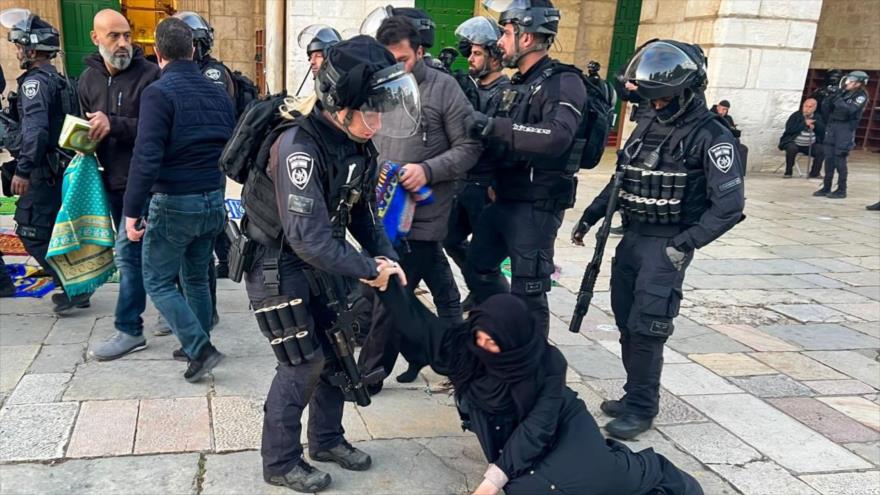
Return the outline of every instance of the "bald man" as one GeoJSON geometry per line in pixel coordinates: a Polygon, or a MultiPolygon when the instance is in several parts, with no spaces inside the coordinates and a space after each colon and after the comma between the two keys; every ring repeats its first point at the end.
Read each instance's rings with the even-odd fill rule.
{"type": "Polygon", "coordinates": [[[131,44],[131,29],[125,17],[115,10],[108,9],[97,12],[90,38],[98,50],[84,59],[87,67],[79,79],[78,87],[83,113],[92,126],[91,136],[100,141],[96,154],[103,167],[103,180],[108,196],[112,216],[121,235],[116,240],[116,263],[121,275],[114,324],[117,331],[109,340],[95,347],[90,353],[97,361],[114,359],[146,346],[141,315],[145,309],[146,297],[141,270],[141,243],[130,243],[121,224],[123,199],[137,128],[141,94],[145,87],[159,78],[160,70],[157,65],[145,60],[143,50],[131,44]]]}
{"type": "Polygon", "coordinates": [[[825,132],[825,122],[817,110],[817,100],[813,98],[808,98],[803,102],[801,110],[793,113],[787,120],[784,131],[779,141],[778,148],[786,152],[786,166],[783,178],[791,178],[796,157],[798,153],[813,157],[813,162],[809,172],[809,178],[818,178],[821,170],[824,154],[822,144],[825,132]]]}

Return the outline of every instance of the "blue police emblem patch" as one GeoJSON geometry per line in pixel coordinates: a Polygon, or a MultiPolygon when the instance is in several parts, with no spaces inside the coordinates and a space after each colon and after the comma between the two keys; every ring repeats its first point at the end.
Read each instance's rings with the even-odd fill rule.
{"type": "Polygon", "coordinates": [[[220,79],[221,75],[220,71],[218,69],[214,68],[210,68],[205,71],[205,76],[210,79],[217,81],[220,79]]]}
{"type": "Polygon", "coordinates": [[[733,165],[733,145],[729,143],[720,143],[708,149],[708,153],[710,160],[715,167],[723,173],[727,173],[733,165]]]}
{"type": "Polygon", "coordinates": [[[289,155],[286,160],[287,170],[292,184],[301,190],[304,190],[310,179],[313,168],[313,159],[309,154],[301,152],[296,152],[289,155]]]}

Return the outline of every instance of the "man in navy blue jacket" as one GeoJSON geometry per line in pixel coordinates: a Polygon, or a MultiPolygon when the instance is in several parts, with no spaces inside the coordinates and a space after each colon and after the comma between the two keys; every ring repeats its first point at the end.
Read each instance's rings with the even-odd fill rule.
{"type": "Polygon", "coordinates": [[[182,344],[182,351],[190,361],[183,378],[190,382],[198,381],[218,363],[223,356],[211,344],[209,334],[212,324],[212,310],[207,269],[212,261],[213,241],[223,228],[225,216],[222,188],[224,178],[218,167],[218,159],[235,126],[235,113],[232,103],[223,90],[204,77],[193,60],[192,32],[184,22],[175,18],[167,18],[156,29],[156,53],[162,72],[160,80],[147,87],[141,97],[138,130],[124,201],[125,228],[130,241],[137,242],[143,238],[143,266],[145,287],[152,300],[182,344]],[[139,218],[149,198],[148,223],[144,226],[139,218]],[[174,282],[179,273],[186,297],[179,292],[174,282]]]}

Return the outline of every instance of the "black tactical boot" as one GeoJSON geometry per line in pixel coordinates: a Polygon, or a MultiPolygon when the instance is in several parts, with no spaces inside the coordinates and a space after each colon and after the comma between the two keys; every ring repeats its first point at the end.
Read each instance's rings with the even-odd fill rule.
{"type": "Polygon", "coordinates": [[[335,462],[345,469],[355,471],[366,471],[371,465],[371,457],[362,451],[354,447],[344,439],[340,444],[333,448],[318,452],[310,453],[311,460],[321,462],[335,462]]]}
{"type": "Polygon", "coordinates": [[[298,492],[307,493],[312,493],[325,489],[331,482],[331,478],[329,474],[315,468],[303,460],[299,460],[301,461],[290,471],[284,475],[268,476],[264,473],[264,479],[267,483],[272,485],[286,487],[298,492]]]}
{"type": "Polygon", "coordinates": [[[224,356],[210,343],[204,346],[198,358],[189,360],[189,364],[187,369],[184,374],[186,381],[192,383],[199,381],[202,377],[208,373],[221,361],[224,356]]]}
{"type": "Polygon", "coordinates": [[[827,198],[832,199],[845,199],[847,196],[846,192],[847,191],[839,189],[829,194],[828,193],[827,198]]]}
{"type": "Polygon", "coordinates": [[[15,286],[8,272],[4,263],[0,259],[0,297],[11,297],[15,294],[16,290],[15,286]]]}
{"type": "Polygon", "coordinates": [[[823,187],[822,189],[815,191],[812,195],[815,197],[823,197],[828,196],[829,193],[830,195],[830,190],[826,189],[823,187]]]}
{"type": "Polygon", "coordinates": [[[408,368],[405,372],[401,374],[396,377],[396,381],[400,383],[410,383],[416,380],[422,367],[416,365],[410,364],[408,368]]]}
{"type": "Polygon", "coordinates": [[[871,211],[880,211],[880,202],[877,202],[877,203],[870,205],[866,206],[866,210],[871,211]]]}
{"type": "Polygon", "coordinates": [[[605,426],[605,430],[613,437],[625,440],[631,440],[643,432],[651,428],[653,420],[651,417],[641,417],[630,413],[626,413],[610,422],[605,426]]]}
{"type": "Polygon", "coordinates": [[[609,417],[616,418],[624,414],[624,403],[620,400],[605,400],[600,404],[600,408],[603,413],[609,417]]]}

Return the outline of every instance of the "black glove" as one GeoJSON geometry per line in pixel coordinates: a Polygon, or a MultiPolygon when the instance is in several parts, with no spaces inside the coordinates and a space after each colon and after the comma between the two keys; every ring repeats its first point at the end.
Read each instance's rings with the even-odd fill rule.
{"type": "Polygon", "coordinates": [[[576,245],[583,246],[583,239],[589,231],[590,227],[586,220],[587,212],[585,211],[579,220],[575,224],[572,230],[571,235],[571,242],[576,245]]]}
{"type": "Polygon", "coordinates": [[[481,112],[475,111],[468,123],[468,136],[473,139],[484,139],[488,136],[492,129],[494,119],[481,112]]]}

